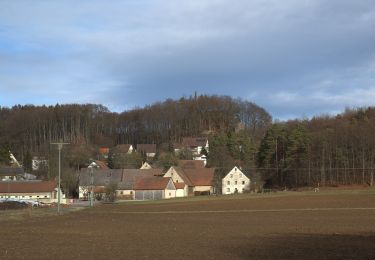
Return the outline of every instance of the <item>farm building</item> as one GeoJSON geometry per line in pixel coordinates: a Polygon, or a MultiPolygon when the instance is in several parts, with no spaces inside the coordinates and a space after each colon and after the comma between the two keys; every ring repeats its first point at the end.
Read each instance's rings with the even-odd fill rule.
{"type": "Polygon", "coordinates": [[[131,154],[133,151],[134,150],[133,145],[129,144],[120,144],[115,147],[115,149],[116,153],[125,154],[131,154]]]}
{"type": "Polygon", "coordinates": [[[119,198],[128,199],[134,199],[135,189],[135,184],[137,180],[150,177],[158,176],[162,175],[162,169],[150,169],[146,170],[138,169],[123,169],[121,182],[118,183],[117,193],[117,197],[119,198]]]}
{"type": "Polygon", "coordinates": [[[136,181],[134,186],[135,194],[135,200],[153,200],[173,198],[176,197],[176,188],[171,178],[155,177],[144,177],[146,178],[141,178],[136,181]]]}
{"type": "Polygon", "coordinates": [[[91,177],[90,170],[86,169],[80,173],[79,188],[79,199],[87,199],[92,186],[94,187],[94,193],[104,195],[106,187],[111,184],[115,184],[117,187],[116,194],[118,198],[127,199],[134,199],[134,185],[136,181],[141,178],[148,177],[158,176],[162,175],[162,169],[151,169],[147,170],[137,169],[120,169],[98,170],[93,170],[93,177],[91,177]],[[93,182],[93,185],[90,183],[93,182]]]}
{"type": "Polygon", "coordinates": [[[179,189],[183,189],[183,194],[180,190],[176,193],[178,197],[186,196],[190,196],[202,194],[212,194],[214,190],[213,189],[214,168],[184,168],[173,166],[171,166],[163,177],[172,178],[173,182],[177,185],[179,189]]]}
{"type": "MultiPolygon", "coordinates": [[[[0,199],[4,199],[8,198],[24,200],[37,200],[42,202],[49,203],[57,202],[58,196],[57,197],[58,190],[58,186],[56,181],[2,181],[0,184],[0,199]]],[[[66,203],[65,195],[61,191],[61,203],[66,203]]]]}
{"type": "Polygon", "coordinates": [[[100,169],[92,169],[92,177],[91,174],[90,169],[82,169],[79,175],[79,199],[87,199],[91,190],[91,187],[93,187],[97,194],[100,193],[105,193],[105,187],[113,183],[119,183],[122,178],[122,169],[114,169],[116,170],[110,169],[106,170],[100,169]]]}
{"type": "Polygon", "coordinates": [[[242,193],[245,191],[250,189],[250,183],[251,183],[250,179],[245,173],[241,171],[241,169],[236,166],[222,179],[222,194],[227,194],[242,193]]]}

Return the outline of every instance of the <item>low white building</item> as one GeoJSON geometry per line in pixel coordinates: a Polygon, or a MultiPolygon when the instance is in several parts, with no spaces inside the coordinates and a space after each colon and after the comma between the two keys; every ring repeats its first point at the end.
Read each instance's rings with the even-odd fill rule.
{"type": "MultiPolygon", "coordinates": [[[[0,184],[0,199],[5,199],[28,200],[39,201],[47,203],[56,203],[58,199],[58,188],[56,181],[2,181],[0,184]]],[[[61,203],[67,203],[67,201],[64,194],[61,191],[60,195],[60,199],[61,203]]]]}
{"type": "Polygon", "coordinates": [[[245,174],[236,166],[222,179],[222,194],[227,194],[242,193],[245,191],[250,189],[250,185],[251,181],[249,177],[245,174]]]}

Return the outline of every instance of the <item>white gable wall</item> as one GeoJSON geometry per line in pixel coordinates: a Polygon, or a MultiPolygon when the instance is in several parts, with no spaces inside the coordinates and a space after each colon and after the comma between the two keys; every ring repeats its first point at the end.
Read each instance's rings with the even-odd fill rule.
{"type": "Polygon", "coordinates": [[[181,178],[173,166],[172,167],[171,166],[163,177],[169,177],[171,178],[173,182],[178,183],[184,183],[183,179],[181,178]]]}
{"type": "Polygon", "coordinates": [[[234,194],[237,188],[238,193],[243,193],[243,191],[248,190],[249,190],[251,181],[250,180],[238,167],[234,167],[222,180],[222,194],[234,194]]]}

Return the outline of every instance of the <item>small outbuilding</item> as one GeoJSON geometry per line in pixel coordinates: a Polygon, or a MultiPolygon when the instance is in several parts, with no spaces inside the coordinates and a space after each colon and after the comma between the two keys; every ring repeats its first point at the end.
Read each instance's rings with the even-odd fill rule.
{"type": "Polygon", "coordinates": [[[144,177],[146,178],[141,178],[136,181],[134,186],[135,194],[135,200],[153,200],[173,198],[176,197],[176,188],[171,178],[155,177],[144,177]]]}

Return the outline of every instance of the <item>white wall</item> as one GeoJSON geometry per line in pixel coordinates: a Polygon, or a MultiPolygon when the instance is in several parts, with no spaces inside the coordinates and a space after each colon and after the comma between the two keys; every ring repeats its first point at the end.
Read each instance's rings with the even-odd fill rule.
{"type": "Polygon", "coordinates": [[[243,193],[244,190],[248,190],[250,187],[251,180],[237,167],[235,167],[223,178],[222,183],[222,194],[234,194],[237,188],[238,193],[243,193]]]}

